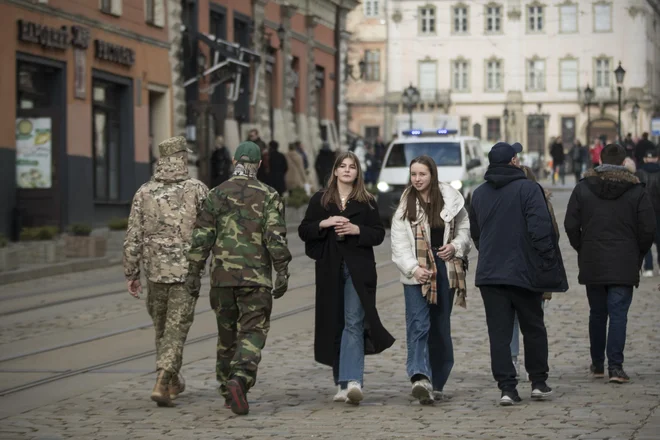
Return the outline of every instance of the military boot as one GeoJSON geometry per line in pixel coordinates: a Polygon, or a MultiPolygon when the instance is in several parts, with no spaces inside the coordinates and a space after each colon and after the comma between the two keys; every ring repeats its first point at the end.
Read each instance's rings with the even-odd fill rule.
{"type": "Polygon", "coordinates": [[[164,370],[159,370],[156,383],[153,390],[151,394],[151,399],[157,403],[159,407],[163,406],[168,407],[174,406],[174,405],[170,397],[169,386],[172,377],[172,373],[164,370]]]}
{"type": "Polygon", "coordinates": [[[172,400],[176,399],[179,394],[185,391],[185,381],[183,377],[180,373],[172,374],[169,386],[169,395],[172,400]]]}

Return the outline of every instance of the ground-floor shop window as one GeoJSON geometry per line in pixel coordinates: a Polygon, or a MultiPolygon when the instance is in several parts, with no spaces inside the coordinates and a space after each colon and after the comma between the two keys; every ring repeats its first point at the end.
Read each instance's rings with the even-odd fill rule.
{"type": "Polygon", "coordinates": [[[93,87],[93,140],[94,194],[96,200],[118,201],[120,193],[120,123],[119,86],[112,83],[94,79],[93,87]]]}

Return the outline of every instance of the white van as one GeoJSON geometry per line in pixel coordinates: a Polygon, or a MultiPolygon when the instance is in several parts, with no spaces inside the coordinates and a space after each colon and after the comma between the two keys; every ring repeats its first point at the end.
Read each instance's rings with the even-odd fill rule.
{"type": "Polygon", "coordinates": [[[381,219],[389,225],[391,218],[399,203],[400,198],[409,181],[409,166],[411,161],[418,156],[427,155],[433,158],[438,167],[438,176],[440,181],[448,183],[461,192],[469,206],[473,190],[483,182],[483,177],[487,167],[487,162],[478,138],[467,136],[456,136],[457,130],[440,129],[431,131],[413,130],[402,131],[399,137],[390,144],[387,150],[377,186],[378,190],[378,202],[381,219]]]}

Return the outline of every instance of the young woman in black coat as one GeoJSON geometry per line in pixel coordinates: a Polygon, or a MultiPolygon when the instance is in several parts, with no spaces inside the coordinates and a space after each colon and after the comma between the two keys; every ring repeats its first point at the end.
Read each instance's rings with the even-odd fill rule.
{"type": "Polygon", "coordinates": [[[299,236],[305,243],[306,254],[316,261],[316,313],[314,350],[316,361],[332,367],[335,384],[339,387],[333,401],[358,404],[363,398],[364,355],[382,352],[393,344],[394,339],[382,325],[376,309],[376,297],[377,275],[373,247],[382,244],[385,234],[374,197],[366,190],[359,160],[353,152],[346,152],[338,155],[333,167],[327,188],[316,193],[311,199],[304,218],[299,228],[299,236]]]}

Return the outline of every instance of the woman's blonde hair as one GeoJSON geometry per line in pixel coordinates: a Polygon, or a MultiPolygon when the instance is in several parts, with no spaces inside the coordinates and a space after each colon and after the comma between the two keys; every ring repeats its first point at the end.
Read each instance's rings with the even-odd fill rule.
{"type": "Polygon", "coordinates": [[[357,176],[354,182],[352,190],[348,198],[363,203],[367,203],[371,206],[371,202],[374,198],[372,194],[367,191],[365,184],[362,170],[359,159],[353,152],[348,151],[338,154],[334,163],[326,189],[321,201],[324,208],[327,209],[330,204],[335,203],[341,210],[341,202],[338,187],[337,178],[335,172],[346,158],[353,161],[357,170],[357,176]]]}

